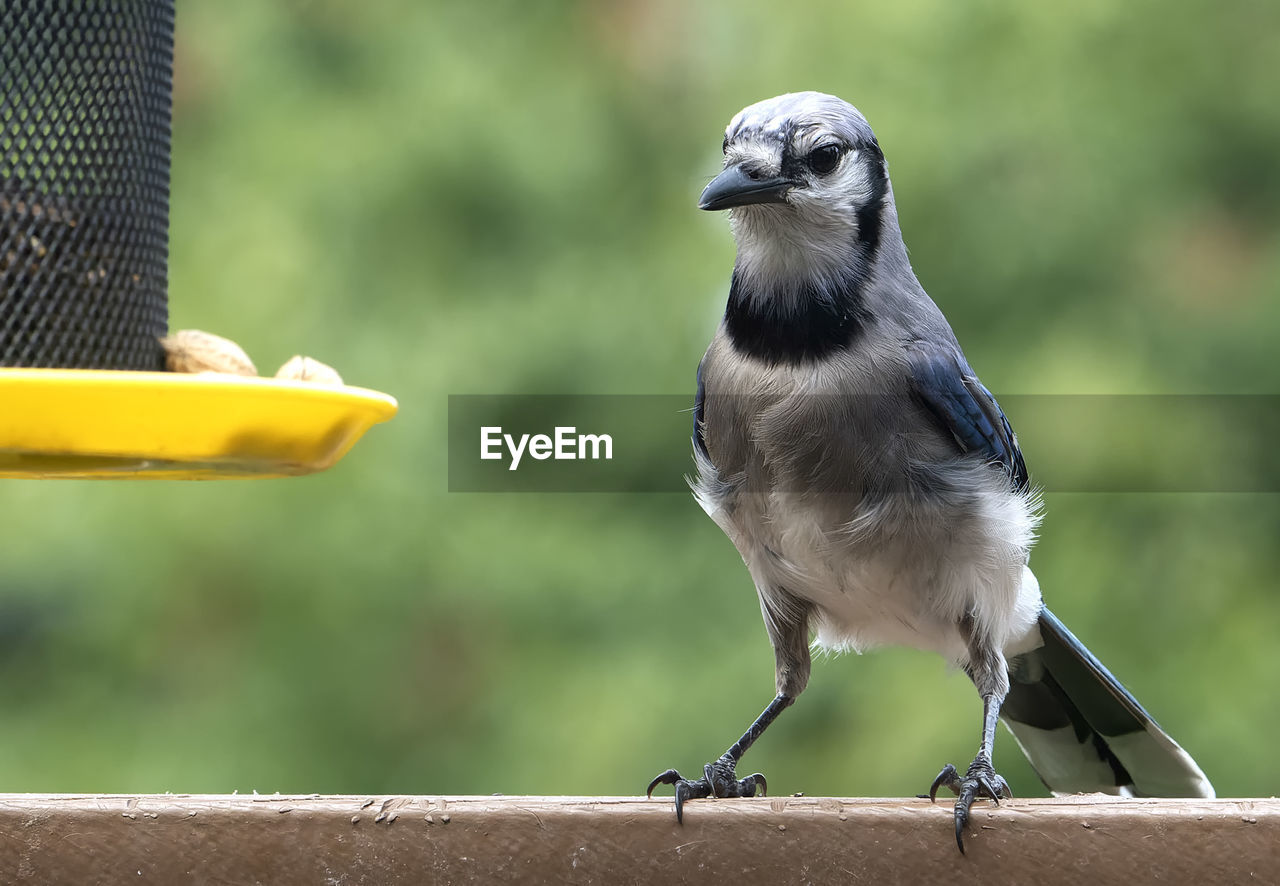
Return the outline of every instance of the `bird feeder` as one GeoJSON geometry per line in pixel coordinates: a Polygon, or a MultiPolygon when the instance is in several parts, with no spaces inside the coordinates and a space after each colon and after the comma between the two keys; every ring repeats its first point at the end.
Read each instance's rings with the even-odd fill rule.
{"type": "Polygon", "coordinates": [[[394,416],[397,403],[388,395],[353,387],[223,375],[166,373],[160,337],[167,332],[168,215],[174,18],[173,0],[8,0],[0,10],[0,477],[202,478],[297,475],[322,470],[337,462],[369,427],[394,416]]]}

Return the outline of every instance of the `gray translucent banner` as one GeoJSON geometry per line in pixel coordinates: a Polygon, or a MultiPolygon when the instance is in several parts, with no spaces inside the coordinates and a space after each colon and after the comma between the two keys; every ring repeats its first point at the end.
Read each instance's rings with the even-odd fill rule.
{"type": "MultiPolygon", "coordinates": [[[[1034,484],[1048,492],[1280,492],[1280,395],[1006,395],[998,398],[1016,432],[1034,484]]],[[[456,492],[686,492],[685,476],[691,473],[692,395],[458,395],[449,397],[449,491],[456,492]]],[[[848,406],[833,398],[828,408],[848,406]]]]}

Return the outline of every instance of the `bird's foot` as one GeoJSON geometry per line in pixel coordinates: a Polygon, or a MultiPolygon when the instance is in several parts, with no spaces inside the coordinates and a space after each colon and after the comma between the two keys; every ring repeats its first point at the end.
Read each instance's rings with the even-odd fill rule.
{"type": "Polygon", "coordinates": [[[955,830],[956,841],[960,851],[964,853],[963,831],[968,822],[972,804],[979,797],[989,798],[998,805],[1001,797],[1012,797],[1012,793],[1003,777],[995,772],[989,759],[980,754],[971,764],[962,779],[953,765],[947,764],[932,783],[927,796],[933,802],[940,787],[950,788],[957,796],[954,808],[955,830]]]}
{"type": "Polygon", "coordinates": [[[670,769],[655,777],[648,786],[646,795],[651,797],[654,789],[661,784],[675,785],[675,803],[677,820],[682,823],[683,806],[686,800],[713,797],[754,797],[758,790],[761,796],[767,795],[767,783],[763,774],[757,772],[739,780],[735,773],[736,761],[726,754],[714,762],[704,765],[704,777],[693,781],[683,778],[676,769],[670,769]]]}

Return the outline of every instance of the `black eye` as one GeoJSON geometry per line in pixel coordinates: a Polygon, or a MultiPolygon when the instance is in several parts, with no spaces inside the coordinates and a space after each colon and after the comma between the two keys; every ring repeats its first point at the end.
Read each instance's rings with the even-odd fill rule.
{"type": "Polygon", "coordinates": [[[729,141],[727,134],[724,138],[722,145],[722,153],[727,153],[727,148],[729,141]]]}
{"type": "Polygon", "coordinates": [[[834,144],[826,144],[817,147],[806,156],[806,162],[813,171],[820,175],[827,175],[834,171],[838,165],[841,157],[841,147],[834,144]]]}

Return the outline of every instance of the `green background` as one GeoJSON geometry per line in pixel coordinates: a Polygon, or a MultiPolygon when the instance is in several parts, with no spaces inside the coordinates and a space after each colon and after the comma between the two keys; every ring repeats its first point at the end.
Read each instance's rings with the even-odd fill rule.
{"type": "MultiPolygon", "coordinates": [[[[996,394],[1276,393],[1280,266],[1280,108],[1274,94],[1280,6],[1240,2],[1024,4],[974,3],[552,2],[182,3],[178,10],[170,277],[172,328],[205,328],[241,342],[266,374],[298,351],[335,365],[349,382],[395,394],[402,410],[327,474],[296,480],[195,483],[4,482],[0,557],[0,787],[13,791],[635,794],[669,765],[694,773],[735,739],[772,695],[772,660],[749,579],[731,545],[686,494],[452,494],[447,491],[448,394],[686,394],[722,307],[734,249],[723,217],[694,210],[699,189],[718,170],[722,127],[743,104],[809,87],[846,96],[869,117],[889,158],[904,231],[919,278],[948,314],[973,364],[996,394]]],[[[1279,498],[1266,494],[1069,494],[1051,491],[1034,566],[1051,606],[1199,760],[1222,795],[1271,795],[1280,790],[1280,702],[1279,498]]],[[[944,762],[967,763],[976,748],[981,705],[967,680],[924,652],[889,650],[817,661],[810,688],[744,761],[779,793],[907,796],[923,790],[944,762]]],[[[1005,733],[995,759],[1019,795],[1043,790],[1005,733]]],[[[684,428],[647,441],[656,449],[689,447],[684,428]]],[[[1210,461],[1221,429],[1200,429],[1210,461]]]]}

